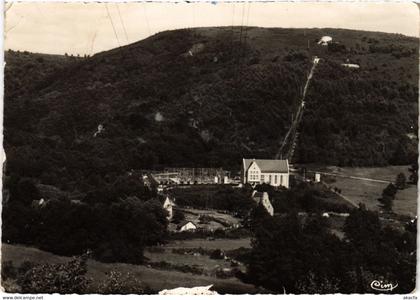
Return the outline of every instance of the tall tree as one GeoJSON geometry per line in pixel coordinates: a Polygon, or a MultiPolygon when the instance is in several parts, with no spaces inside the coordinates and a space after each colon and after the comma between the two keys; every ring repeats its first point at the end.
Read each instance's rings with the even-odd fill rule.
{"type": "Polygon", "coordinates": [[[406,186],[406,175],[405,177],[404,173],[399,173],[396,178],[395,182],[395,186],[399,189],[404,189],[406,186]]]}
{"type": "Polygon", "coordinates": [[[412,183],[417,184],[418,178],[418,161],[416,160],[409,168],[410,174],[409,179],[411,182],[412,183]]]}

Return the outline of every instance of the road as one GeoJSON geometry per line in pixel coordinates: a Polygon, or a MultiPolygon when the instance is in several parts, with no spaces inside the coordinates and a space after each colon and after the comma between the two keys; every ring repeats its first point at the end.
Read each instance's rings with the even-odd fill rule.
{"type": "Polygon", "coordinates": [[[312,170],[307,170],[307,172],[316,173],[318,173],[322,175],[326,175],[331,176],[340,177],[353,179],[366,181],[382,183],[386,183],[387,184],[392,182],[390,181],[382,180],[378,179],[374,179],[370,178],[353,176],[341,174],[333,173],[323,172],[312,170]]]}

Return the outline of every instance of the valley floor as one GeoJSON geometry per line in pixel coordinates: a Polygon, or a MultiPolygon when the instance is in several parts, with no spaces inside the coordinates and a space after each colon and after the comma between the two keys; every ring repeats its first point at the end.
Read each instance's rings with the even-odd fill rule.
{"type": "MultiPolygon", "coordinates": [[[[132,274],[155,291],[180,287],[189,287],[214,285],[214,289],[220,293],[238,294],[255,293],[256,291],[255,287],[251,285],[243,283],[234,277],[223,279],[207,275],[199,275],[191,273],[171,270],[156,269],[147,264],[145,265],[139,265],[116,263],[103,263],[93,260],[88,260],[88,277],[92,278],[94,286],[106,278],[106,273],[113,271],[117,271],[124,274],[128,272],[132,274]]],[[[223,248],[222,245],[228,245],[230,249],[234,245],[249,245],[249,240],[217,240],[213,241],[197,240],[190,240],[177,243],[172,243],[161,253],[153,253],[147,250],[145,254],[151,262],[166,261],[166,262],[196,266],[204,269],[205,273],[210,274],[216,268],[230,267],[226,260],[214,260],[205,255],[195,256],[192,254],[175,254],[170,250],[175,248],[200,247],[209,247],[209,249],[216,249],[223,248]]],[[[2,262],[11,261],[15,267],[20,266],[23,262],[27,261],[35,263],[63,263],[68,262],[71,258],[52,254],[35,248],[25,246],[17,245],[2,244],[2,262]]]]}

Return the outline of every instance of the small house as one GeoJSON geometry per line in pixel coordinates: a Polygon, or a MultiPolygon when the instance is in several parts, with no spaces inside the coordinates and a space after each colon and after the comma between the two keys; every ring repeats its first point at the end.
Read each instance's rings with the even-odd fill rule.
{"type": "Polygon", "coordinates": [[[252,194],[252,197],[257,204],[262,204],[262,205],[271,216],[275,215],[274,214],[274,209],[269,199],[269,196],[267,192],[259,192],[254,190],[252,194]]]}
{"type": "Polygon", "coordinates": [[[328,44],[332,42],[332,40],[333,40],[331,36],[323,36],[318,42],[319,45],[327,46],[328,44]]]}
{"type": "Polygon", "coordinates": [[[168,196],[167,195],[163,203],[163,206],[162,206],[165,211],[167,211],[168,214],[167,219],[170,220],[172,219],[173,215],[173,207],[175,206],[175,202],[168,196]]]}
{"type": "Polygon", "coordinates": [[[180,224],[179,224],[177,228],[180,232],[187,231],[193,231],[197,229],[197,225],[190,221],[185,221],[180,224]]]}

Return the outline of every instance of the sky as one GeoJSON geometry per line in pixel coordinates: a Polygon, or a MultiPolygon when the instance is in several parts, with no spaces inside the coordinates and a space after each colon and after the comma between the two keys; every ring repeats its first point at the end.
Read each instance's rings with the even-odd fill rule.
{"type": "Polygon", "coordinates": [[[9,49],[52,54],[92,54],[141,40],[158,32],[174,29],[210,26],[237,26],[244,25],[264,27],[301,28],[329,27],[398,33],[419,37],[419,13],[417,5],[413,3],[402,3],[308,2],[304,3],[288,2],[216,3],[158,3],[154,2],[130,3],[72,3],[20,2],[6,5],[5,30],[5,50],[9,49]]]}

